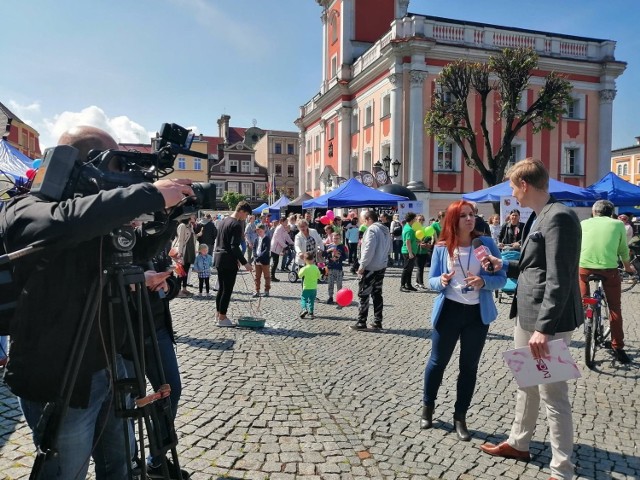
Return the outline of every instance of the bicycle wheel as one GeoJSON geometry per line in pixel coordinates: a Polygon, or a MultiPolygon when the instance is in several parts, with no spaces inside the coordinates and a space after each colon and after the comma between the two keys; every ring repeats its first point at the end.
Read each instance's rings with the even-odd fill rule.
{"type": "MultiPolygon", "coordinates": [[[[594,365],[595,353],[597,347],[596,336],[593,327],[595,323],[595,318],[589,318],[585,318],[584,330],[585,340],[585,363],[587,367],[591,369],[594,365]]],[[[597,315],[594,310],[593,315],[594,317],[597,315]]]]}
{"type": "Polygon", "coordinates": [[[621,284],[621,291],[626,292],[630,290],[635,286],[638,281],[638,274],[633,274],[625,272],[621,267],[619,270],[620,274],[621,284]]]}

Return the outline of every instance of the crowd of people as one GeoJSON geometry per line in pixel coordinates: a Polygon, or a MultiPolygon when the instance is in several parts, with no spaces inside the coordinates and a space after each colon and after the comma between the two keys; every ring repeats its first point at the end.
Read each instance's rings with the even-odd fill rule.
{"type": "MultiPolygon", "coordinates": [[[[155,390],[167,381],[171,388],[171,416],[176,416],[181,392],[180,374],[175,353],[168,297],[173,277],[177,297],[197,295],[205,299],[215,292],[215,321],[222,328],[236,325],[228,315],[240,267],[253,275],[253,298],[268,297],[279,273],[294,274],[302,281],[299,318],[316,319],[319,283],[326,283],[326,304],[335,305],[337,293],[343,288],[346,268],[356,275],[359,306],[353,330],[383,329],[384,281],[387,268],[401,268],[401,293],[430,290],[436,293],[431,318],[431,352],[425,366],[420,429],[433,428],[437,397],[456,345],[461,347],[452,424],[460,441],[470,441],[466,415],[473,401],[477,373],[490,324],[499,316],[492,293],[504,286],[508,276],[519,280],[510,315],[514,320],[514,346],[528,348],[536,360],[549,354],[549,342],[559,338],[567,344],[584,319],[581,297],[588,294],[588,275],[601,274],[611,313],[612,349],[619,363],[631,362],[624,349],[618,262],[629,272],[636,272],[629,256],[629,219],[614,220],[611,202],[596,201],[592,218],[580,222],[574,212],[548,195],[548,172],[540,160],[524,159],[506,173],[519,204],[534,210],[525,225],[518,210],[512,210],[504,224],[495,216],[484,222],[473,203],[457,200],[428,221],[421,213],[410,212],[401,217],[369,209],[313,218],[310,211],[272,219],[267,210],[256,216],[247,202],[239,202],[231,214],[223,217],[184,215],[163,219],[168,226],[158,238],[141,236],[146,254],[133,255],[145,272],[144,283],[149,291],[154,333],[143,331],[145,345],[157,338],[160,358],[148,357],[145,372],[155,390]],[[504,261],[500,251],[519,251],[518,260],[504,261]],[[369,320],[370,298],[373,305],[373,321],[369,320]]],[[[71,348],[72,334],[82,320],[84,307],[100,279],[104,235],[142,213],[175,210],[193,193],[187,181],[162,180],[55,202],[32,195],[10,201],[3,210],[0,225],[6,247],[15,250],[40,240],[55,242],[55,247],[16,266],[16,277],[26,285],[15,312],[21,326],[13,331],[5,381],[17,396],[38,447],[42,430],[36,427],[48,405],[59,400],[57,380],[66,366],[59,353],[71,348]],[[55,292],[46,285],[52,274],[58,279],[55,292]],[[38,292],[38,302],[33,302],[28,292],[38,292]]],[[[132,437],[132,428],[115,417],[112,383],[133,367],[121,340],[109,337],[106,324],[96,322],[88,337],[88,346],[59,431],[58,454],[44,464],[44,479],[87,475],[90,456],[94,458],[97,478],[125,478],[136,452],[122,447],[122,439],[132,437]],[[112,362],[102,342],[108,337],[118,353],[112,362]]],[[[480,448],[488,454],[527,461],[541,398],[553,414],[548,416],[552,452],[550,480],[573,477],[573,428],[567,382],[558,382],[518,389],[514,420],[508,439],[496,445],[487,443],[480,448]]],[[[98,129],[82,127],[63,134],[59,143],[73,146],[86,156],[90,149],[117,148],[112,138],[98,129]]],[[[173,478],[190,478],[162,454],[147,459],[150,478],[161,478],[167,468],[173,478]]],[[[108,290],[104,290],[97,314],[114,316],[108,290]]],[[[6,339],[0,339],[0,366],[5,367],[6,339]]]]}

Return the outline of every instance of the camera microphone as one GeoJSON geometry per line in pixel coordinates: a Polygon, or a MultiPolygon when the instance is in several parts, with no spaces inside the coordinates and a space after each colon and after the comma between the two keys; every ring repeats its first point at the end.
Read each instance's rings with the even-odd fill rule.
{"type": "MultiPolygon", "coordinates": [[[[482,264],[482,262],[486,257],[490,255],[490,250],[483,243],[480,238],[474,238],[472,242],[473,252],[476,259],[482,264]]],[[[494,270],[493,266],[490,262],[485,269],[489,272],[493,272],[494,270]]]]}

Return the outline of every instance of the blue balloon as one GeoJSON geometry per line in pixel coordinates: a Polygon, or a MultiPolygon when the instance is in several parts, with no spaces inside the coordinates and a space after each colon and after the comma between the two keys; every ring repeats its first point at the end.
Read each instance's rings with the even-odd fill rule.
{"type": "Polygon", "coordinates": [[[40,167],[42,163],[42,160],[40,159],[35,159],[32,164],[32,168],[36,169],[40,167]]]}

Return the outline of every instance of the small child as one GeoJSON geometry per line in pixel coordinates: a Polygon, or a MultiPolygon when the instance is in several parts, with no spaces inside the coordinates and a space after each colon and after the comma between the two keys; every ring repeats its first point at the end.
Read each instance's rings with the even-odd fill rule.
{"type": "Polygon", "coordinates": [[[199,294],[202,295],[204,285],[206,288],[206,293],[209,297],[210,287],[210,279],[213,260],[212,256],[208,254],[209,248],[207,244],[201,244],[199,246],[199,254],[197,255],[193,265],[193,271],[198,274],[199,284],[199,294]]]}
{"type": "Polygon", "coordinates": [[[327,245],[324,254],[327,260],[328,276],[328,293],[329,297],[326,304],[334,304],[333,298],[334,288],[337,284],[337,290],[342,289],[342,282],[344,274],[343,269],[343,263],[347,258],[347,248],[341,243],[342,235],[336,232],[332,234],[332,243],[327,245]]]}
{"type": "Polygon", "coordinates": [[[303,281],[303,288],[301,296],[301,309],[300,318],[305,318],[308,314],[310,319],[314,319],[314,303],[316,298],[318,281],[321,277],[321,273],[319,269],[315,264],[315,256],[314,252],[306,252],[304,255],[305,264],[307,264],[299,270],[298,275],[303,281]]]}

